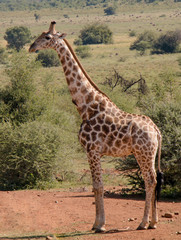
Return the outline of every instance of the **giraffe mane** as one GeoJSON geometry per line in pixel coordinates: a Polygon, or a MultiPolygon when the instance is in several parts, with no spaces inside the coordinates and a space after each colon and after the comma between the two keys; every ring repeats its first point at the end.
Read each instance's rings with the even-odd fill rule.
{"type": "Polygon", "coordinates": [[[78,59],[75,53],[69,43],[66,39],[63,39],[66,44],[71,52],[73,56],[78,64],[80,68],[90,83],[95,89],[106,97],[111,101],[109,97],[103,92],[99,89],[97,85],[93,82],[87,73],[84,69],[82,65],[78,59]]]}

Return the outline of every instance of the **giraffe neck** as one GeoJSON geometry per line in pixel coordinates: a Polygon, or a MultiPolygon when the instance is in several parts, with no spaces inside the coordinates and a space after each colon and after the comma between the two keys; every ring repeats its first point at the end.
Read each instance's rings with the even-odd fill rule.
{"type": "Polygon", "coordinates": [[[98,112],[99,105],[104,99],[108,99],[108,98],[104,93],[100,91],[96,85],[95,85],[87,74],[78,60],[75,54],[67,41],[65,39],[63,40],[58,40],[58,41],[53,47],[57,52],[63,67],[64,72],[67,82],[72,98],[73,103],[75,104],[79,113],[83,120],[87,120],[89,119],[98,112]]]}

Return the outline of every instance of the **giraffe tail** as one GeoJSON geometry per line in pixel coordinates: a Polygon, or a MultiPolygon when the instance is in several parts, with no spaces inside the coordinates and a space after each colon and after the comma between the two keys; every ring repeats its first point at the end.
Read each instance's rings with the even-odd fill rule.
{"type": "Polygon", "coordinates": [[[158,170],[157,173],[157,183],[155,191],[156,199],[158,201],[160,197],[161,189],[161,187],[164,182],[163,172],[162,172],[158,170]]]}
{"type": "Polygon", "coordinates": [[[156,199],[158,201],[160,197],[161,189],[161,187],[164,182],[164,175],[162,171],[161,173],[160,163],[161,155],[161,151],[162,137],[160,132],[158,129],[158,143],[159,141],[158,150],[158,164],[157,179],[157,183],[155,191],[156,199]]]}

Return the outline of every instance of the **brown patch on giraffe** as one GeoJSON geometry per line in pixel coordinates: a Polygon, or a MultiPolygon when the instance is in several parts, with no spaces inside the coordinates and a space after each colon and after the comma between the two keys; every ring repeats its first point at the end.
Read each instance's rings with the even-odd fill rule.
{"type": "Polygon", "coordinates": [[[138,128],[137,124],[135,123],[133,123],[132,126],[131,130],[131,134],[135,134],[137,132],[138,128]]]}
{"type": "Polygon", "coordinates": [[[103,142],[105,140],[106,134],[102,132],[100,132],[99,134],[98,132],[98,136],[102,141],[103,142]]]}
{"type": "Polygon", "coordinates": [[[118,137],[121,139],[122,139],[123,135],[124,137],[123,133],[119,133],[118,137]]]}
{"type": "Polygon", "coordinates": [[[71,94],[73,94],[73,95],[77,92],[77,88],[74,87],[70,89],[71,94]]]}
{"type": "Polygon", "coordinates": [[[67,80],[68,85],[72,84],[74,81],[74,79],[72,77],[68,78],[69,77],[66,78],[67,80]]]}
{"type": "Polygon", "coordinates": [[[115,138],[113,134],[109,134],[107,138],[107,141],[106,142],[109,146],[110,148],[113,144],[113,142],[115,138]]]}
{"type": "Polygon", "coordinates": [[[122,138],[123,143],[126,144],[130,141],[130,137],[126,135],[122,138]]]}
{"type": "Polygon", "coordinates": [[[99,113],[100,112],[93,110],[95,109],[89,108],[87,110],[88,115],[88,119],[90,119],[94,117],[95,115],[99,113]]]}
{"type": "Polygon", "coordinates": [[[71,67],[72,67],[72,63],[73,62],[69,61],[68,66],[71,67]]]}
{"type": "Polygon", "coordinates": [[[90,132],[92,129],[90,125],[88,124],[86,124],[84,128],[84,129],[86,132],[90,132]]]}
{"type": "Polygon", "coordinates": [[[94,130],[96,131],[100,131],[101,130],[100,125],[96,125],[95,127],[94,125],[94,130]]]}
{"type": "Polygon", "coordinates": [[[96,101],[100,102],[101,100],[101,96],[100,95],[96,95],[95,97],[95,101],[96,101]]]}
{"type": "Polygon", "coordinates": [[[113,115],[115,115],[117,111],[117,110],[114,106],[111,111],[113,115]]]}
{"type": "Polygon", "coordinates": [[[67,67],[68,66],[63,66],[64,73],[65,71],[66,73],[67,67]]]}
{"type": "Polygon", "coordinates": [[[62,55],[65,51],[65,48],[63,47],[61,49],[60,47],[60,52],[62,55]]]}
{"type": "Polygon", "coordinates": [[[140,128],[137,132],[137,135],[141,135],[143,132],[140,128]]]}
{"type": "Polygon", "coordinates": [[[72,71],[68,69],[65,73],[66,76],[70,75],[71,72],[72,71]]]}
{"type": "Polygon", "coordinates": [[[143,143],[141,139],[138,139],[137,144],[141,146],[142,144],[143,146],[143,143]]]}
{"type": "Polygon", "coordinates": [[[116,118],[115,116],[114,121],[115,124],[119,122],[119,118],[117,116],[116,118]]]}
{"type": "Polygon", "coordinates": [[[110,133],[109,132],[109,127],[108,126],[104,124],[103,126],[102,124],[102,131],[106,134],[110,133]]]}
{"type": "Polygon", "coordinates": [[[142,136],[143,138],[143,139],[147,140],[148,138],[148,133],[146,132],[144,132],[142,136]]]}
{"type": "Polygon", "coordinates": [[[122,142],[121,140],[116,140],[115,142],[115,146],[118,148],[121,146],[122,142]]]}
{"type": "Polygon", "coordinates": [[[81,89],[81,92],[83,95],[87,93],[87,90],[85,86],[83,85],[81,89]]]}
{"type": "Polygon", "coordinates": [[[96,141],[97,136],[97,132],[93,132],[91,133],[92,141],[96,141]]]}
{"type": "Polygon", "coordinates": [[[106,124],[111,125],[111,124],[113,121],[111,117],[107,116],[106,115],[105,122],[106,124]]]}
{"type": "Polygon", "coordinates": [[[96,123],[96,119],[94,118],[90,120],[89,122],[93,127],[96,123]]]}
{"type": "Polygon", "coordinates": [[[151,142],[149,140],[147,143],[147,147],[149,148],[151,146],[151,142]]]}
{"type": "Polygon", "coordinates": [[[73,67],[73,71],[76,72],[78,71],[78,67],[74,65],[73,67]]]}
{"type": "Polygon", "coordinates": [[[97,110],[98,108],[98,104],[96,103],[94,103],[90,105],[91,108],[97,110]]]}
{"type": "Polygon", "coordinates": [[[91,143],[88,143],[86,147],[88,153],[91,149],[91,143]]]}
{"type": "Polygon", "coordinates": [[[121,122],[121,125],[125,125],[125,120],[121,120],[120,124],[121,122]]]}
{"type": "Polygon", "coordinates": [[[128,126],[126,125],[121,128],[121,132],[124,134],[127,133],[128,126]]]}
{"type": "Polygon", "coordinates": [[[68,51],[66,54],[66,59],[67,57],[70,58],[70,55],[68,51]]]}
{"type": "Polygon", "coordinates": [[[82,138],[79,139],[81,143],[85,148],[86,144],[86,141],[82,138]]]}
{"type": "Polygon", "coordinates": [[[99,124],[103,124],[104,120],[104,114],[99,114],[97,118],[97,120],[99,124]]]}
{"type": "Polygon", "coordinates": [[[112,108],[112,103],[110,102],[108,102],[108,107],[112,108]]]}
{"type": "Polygon", "coordinates": [[[140,148],[139,145],[135,145],[134,149],[135,148],[137,150],[141,149],[140,148]]]}
{"type": "Polygon", "coordinates": [[[113,132],[116,128],[114,124],[112,124],[111,127],[111,131],[113,132]]]}
{"type": "Polygon", "coordinates": [[[113,134],[116,138],[118,134],[118,132],[116,131],[114,131],[113,134]]]}
{"type": "Polygon", "coordinates": [[[100,111],[105,111],[106,106],[105,103],[101,102],[99,106],[100,111]]]}
{"type": "Polygon", "coordinates": [[[86,94],[85,100],[87,104],[93,101],[94,95],[92,92],[90,93],[87,95],[86,94]]]}
{"type": "Polygon", "coordinates": [[[61,62],[63,66],[65,63],[65,58],[64,55],[61,59],[61,62]]]}
{"type": "Polygon", "coordinates": [[[81,77],[78,73],[77,78],[79,80],[81,80],[81,77]]]}
{"type": "Polygon", "coordinates": [[[86,140],[89,141],[90,141],[90,135],[88,133],[86,136],[86,140]]]}
{"type": "Polygon", "coordinates": [[[76,84],[79,88],[81,85],[81,83],[77,81],[76,84]]]}

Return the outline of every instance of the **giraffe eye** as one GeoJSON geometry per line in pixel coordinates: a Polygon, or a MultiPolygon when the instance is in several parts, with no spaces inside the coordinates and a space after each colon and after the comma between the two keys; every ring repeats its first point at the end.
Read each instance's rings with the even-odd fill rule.
{"type": "Polygon", "coordinates": [[[45,36],[46,41],[47,40],[50,40],[52,38],[49,36],[45,36]]]}

